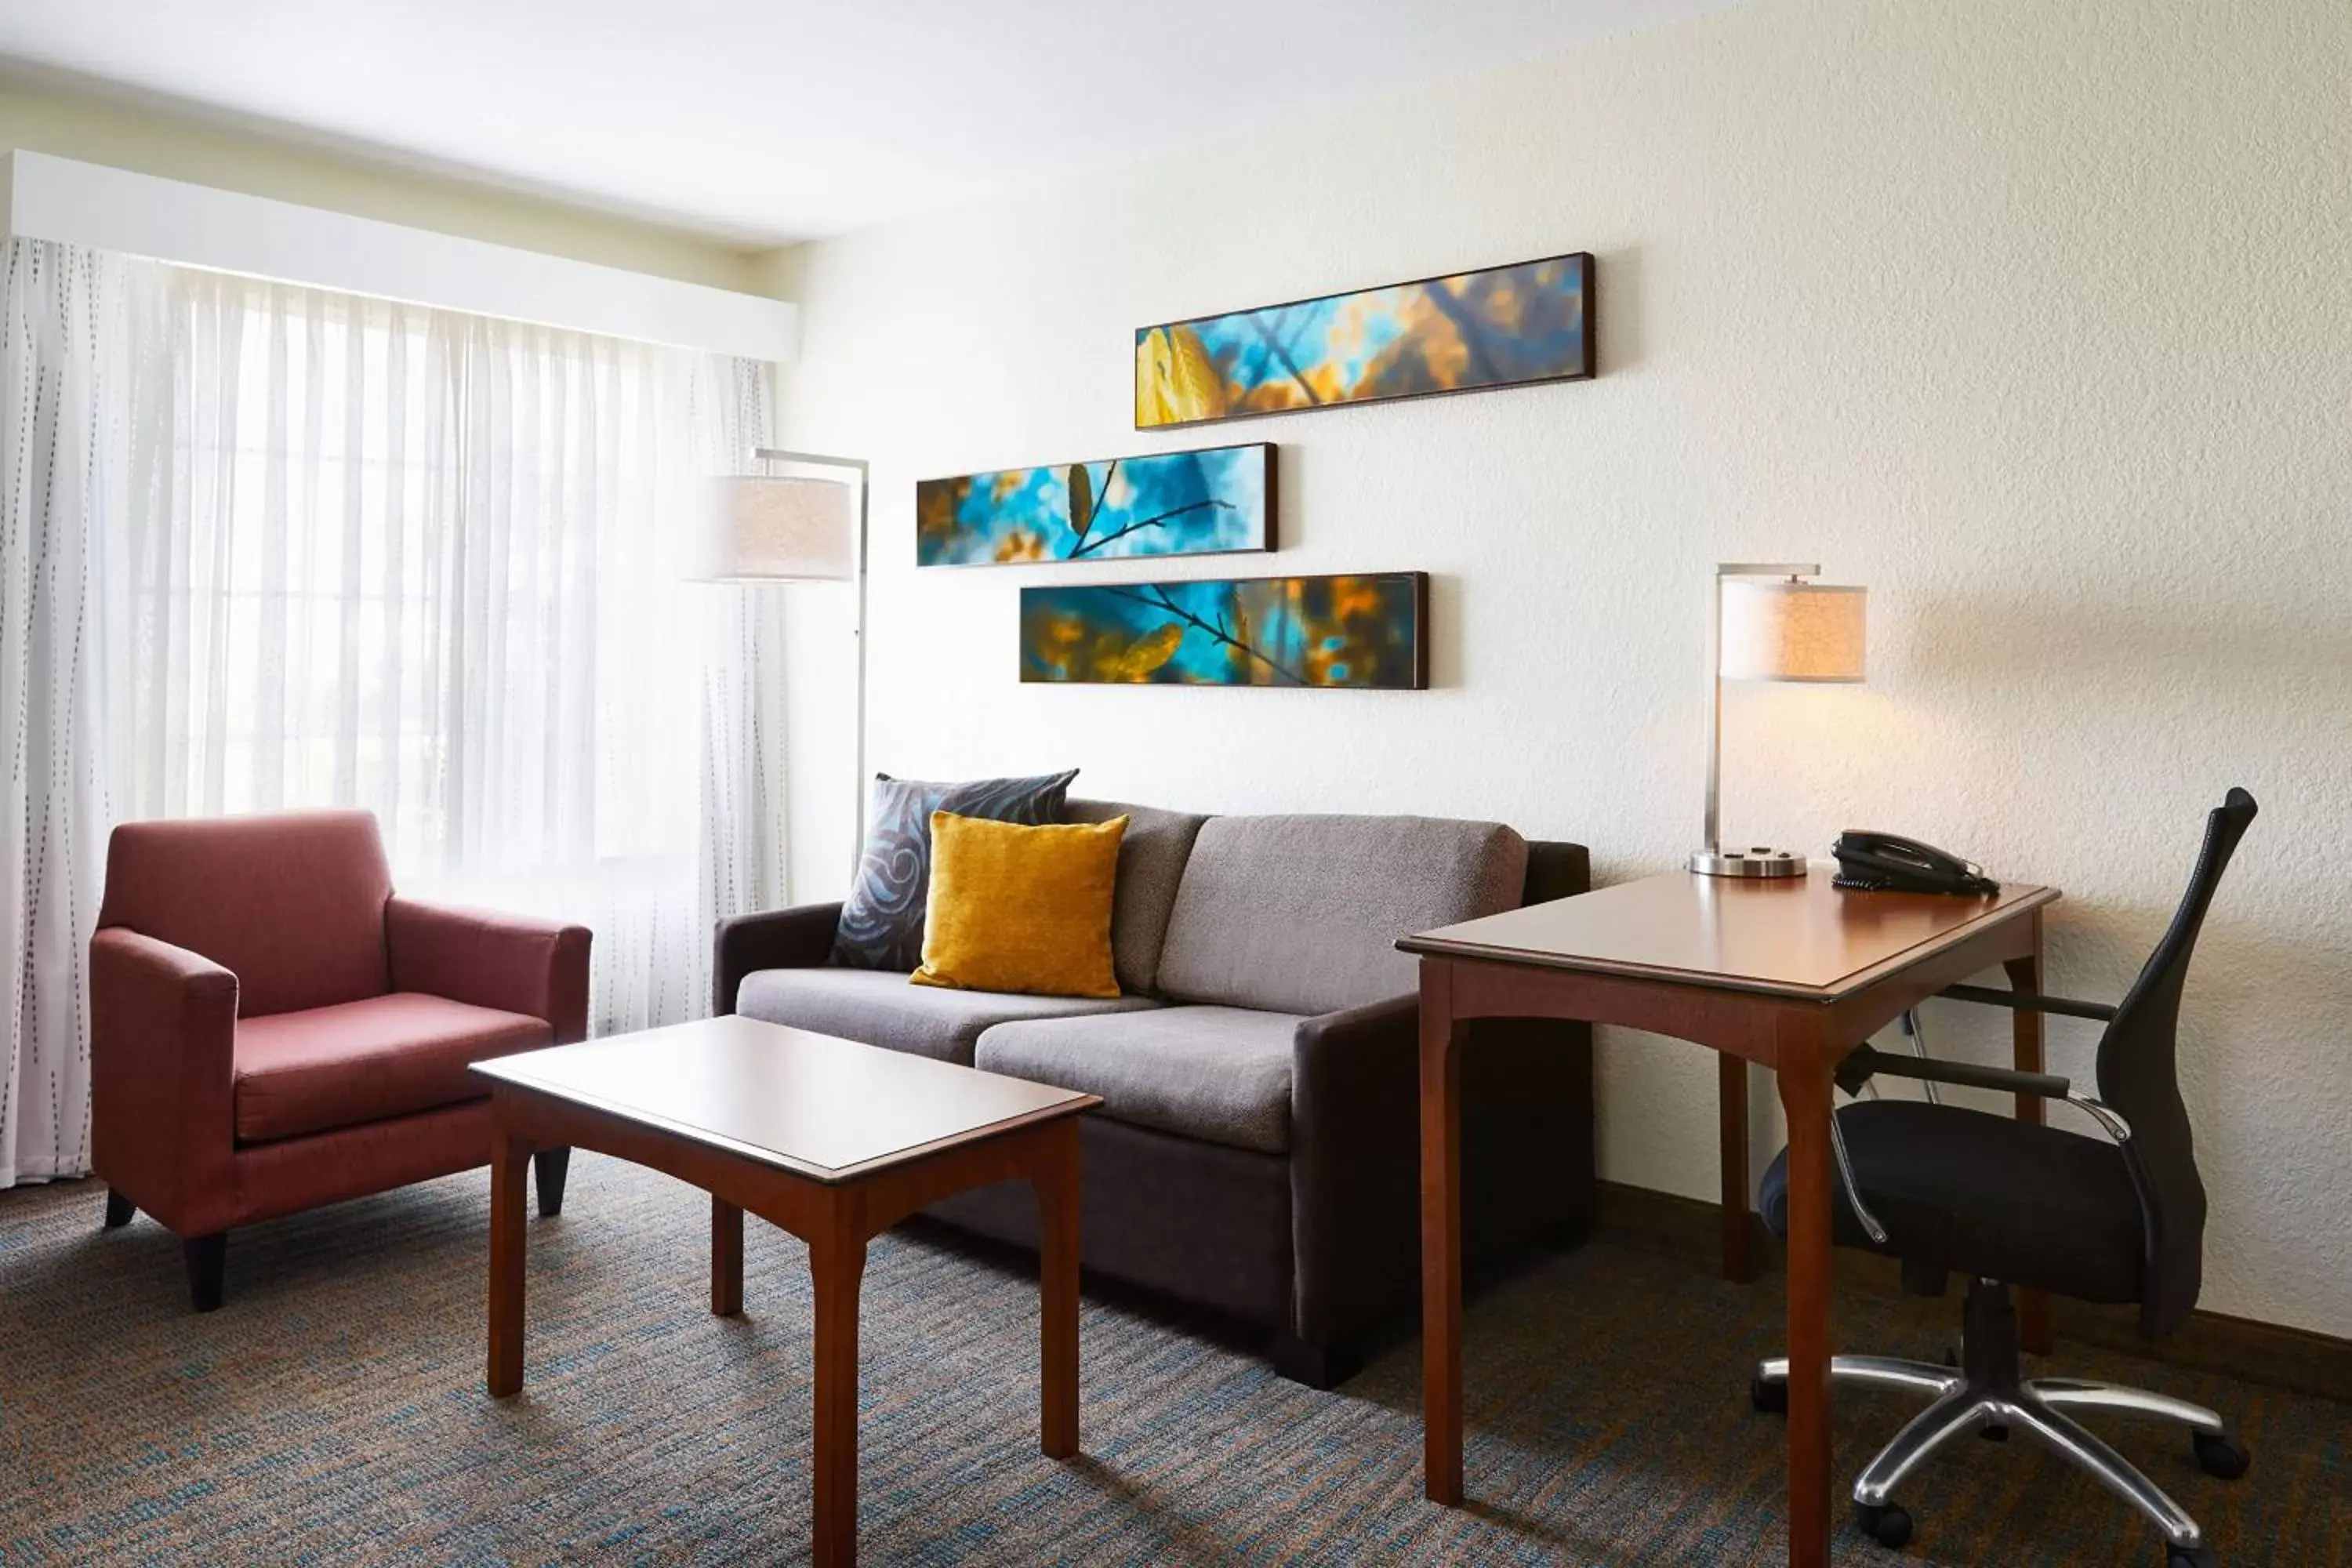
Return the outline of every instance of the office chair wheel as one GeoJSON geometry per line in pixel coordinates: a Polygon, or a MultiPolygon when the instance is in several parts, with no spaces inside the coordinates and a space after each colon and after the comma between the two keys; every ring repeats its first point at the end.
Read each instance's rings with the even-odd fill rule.
{"type": "Polygon", "coordinates": [[[1887,1549],[1899,1549],[1906,1544],[1912,1534],[1913,1520],[1906,1510],[1895,1504],[1874,1505],[1856,1501],[1853,1506],[1853,1518],[1856,1529],[1887,1549]]]}
{"type": "Polygon", "coordinates": [[[2168,1568],[2221,1568],[2221,1561],[2217,1552],[2210,1545],[2200,1545],[2195,1548],[2169,1547],[2168,1554],[2168,1568]]]}
{"type": "Polygon", "coordinates": [[[1788,1391],[1785,1382],[1768,1380],[1761,1377],[1752,1377],[1749,1390],[1752,1407],[1759,1413],[1785,1415],[1788,1409],[1788,1391]]]}
{"type": "Polygon", "coordinates": [[[2214,1434],[2199,1432],[2192,1435],[2196,1458],[2208,1474],[2224,1480],[2236,1480],[2244,1476],[2250,1467],[2250,1451],[2242,1442],[2227,1433],[2214,1434]]]}

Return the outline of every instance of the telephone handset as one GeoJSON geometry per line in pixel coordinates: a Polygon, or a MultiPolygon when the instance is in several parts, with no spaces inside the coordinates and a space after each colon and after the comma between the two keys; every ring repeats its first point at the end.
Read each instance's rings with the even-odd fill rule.
{"type": "Polygon", "coordinates": [[[1988,895],[1999,892],[2000,883],[1985,876],[1978,865],[1916,840],[1877,831],[1850,828],[1840,834],[1832,849],[1840,868],[1832,886],[1851,889],[1988,895]]]}

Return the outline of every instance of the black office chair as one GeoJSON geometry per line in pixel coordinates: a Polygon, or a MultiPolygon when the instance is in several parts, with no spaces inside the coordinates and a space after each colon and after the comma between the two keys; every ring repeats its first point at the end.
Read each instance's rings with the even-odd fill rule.
{"type": "MultiPolygon", "coordinates": [[[[2012,1287],[2043,1289],[2089,1301],[2138,1304],[2141,1332],[2160,1337],[2179,1328],[2199,1298],[2206,1201],[2174,1064],[2179,1010],[2192,949],[2217,884],[2258,808],[2247,791],[2235,787],[2209,816],[2202,848],[2186,895],[2163,938],[2118,1007],[1970,986],[1949,987],[1948,997],[2106,1022],[2096,1059],[2097,1100],[2074,1093],[2064,1078],[1882,1053],[1865,1044],[1840,1067],[1839,1083],[1851,1096],[1877,1074],[1958,1085],[2065,1100],[2087,1112],[2112,1142],[1945,1103],[1873,1099],[1846,1105],[1832,1117],[1833,1153],[1846,1199],[1832,1216],[1836,1242],[1900,1258],[1906,1289],[1939,1296],[1951,1269],[1969,1276],[1959,1368],[1885,1357],[1833,1357],[1834,1381],[1922,1393],[1934,1398],[1864,1468],[1853,1489],[1856,1526],[1890,1547],[1906,1543],[1912,1525],[1892,1491],[1927,1456],[1962,1433],[2025,1430],[2095,1476],[2165,1531],[2172,1568],[2219,1568],[2195,1521],[2142,1473],[2068,1414],[2097,1410],[2153,1415],[2189,1426],[2197,1458],[2210,1475],[2234,1480],[2247,1470],[2249,1455],[2214,1412],[2158,1393],[2065,1378],[2021,1378],[2012,1287]]],[[[1762,1181],[1759,1206],[1770,1227],[1785,1237],[1789,1212],[1785,1150],[1762,1181]]],[[[1778,1358],[1761,1365],[1750,1394],[1759,1409],[1786,1410],[1787,1361],[1778,1358]]]]}

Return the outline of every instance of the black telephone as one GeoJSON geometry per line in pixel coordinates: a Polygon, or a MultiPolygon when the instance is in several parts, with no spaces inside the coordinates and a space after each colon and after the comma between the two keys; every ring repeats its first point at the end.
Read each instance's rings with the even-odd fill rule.
{"type": "Polygon", "coordinates": [[[1831,850],[1840,868],[1832,882],[1837,888],[1859,890],[1990,895],[1999,891],[2000,884],[1984,875],[1979,866],[1918,841],[1884,832],[1850,828],[1839,835],[1831,850]]]}

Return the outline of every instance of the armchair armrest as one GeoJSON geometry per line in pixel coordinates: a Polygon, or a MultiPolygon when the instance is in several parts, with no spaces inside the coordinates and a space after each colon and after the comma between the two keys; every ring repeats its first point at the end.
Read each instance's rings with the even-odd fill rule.
{"type": "Polygon", "coordinates": [[[124,927],[97,931],[90,942],[92,1154],[96,1173],[161,1221],[185,1235],[203,1235],[218,1228],[234,1196],[234,1051],[239,990],[235,973],[202,955],[124,927]]]}
{"type": "Polygon", "coordinates": [[[558,1044],[586,1037],[591,933],[587,927],[502,913],[436,905],[395,897],[385,904],[385,931],[392,986],[396,990],[418,992],[547,1021],[558,1044]]]}
{"type": "Polygon", "coordinates": [[[2095,1098],[2075,1093],[2064,1077],[1932,1058],[1890,1055],[1865,1045],[1850,1053],[1835,1072],[1836,1084],[1850,1095],[1857,1093],[1871,1078],[1878,1074],[2025,1095],[2071,1103],[2091,1116],[2119,1144],[2129,1141],[2130,1128],[2122,1115],[2095,1098]]]}
{"type": "Polygon", "coordinates": [[[843,904],[835,901],[721,919],[715,927],[712,973],[712,1010],[715,1015],[733,1014],[741,980],[750,973],[762,969],[822,967],[830,955],[843,904]]]}
{"type": "Polygon", "coordinates": [[[2117,1009],[2112,1005],[2034,994],[1956,984],[1937,994],[1947,998],[2019,1010],[2040,1012],[2105,1022],[2115,1018],[2117,1009]]]}

